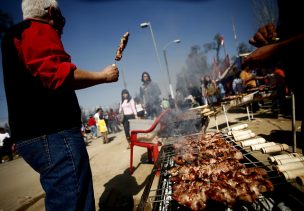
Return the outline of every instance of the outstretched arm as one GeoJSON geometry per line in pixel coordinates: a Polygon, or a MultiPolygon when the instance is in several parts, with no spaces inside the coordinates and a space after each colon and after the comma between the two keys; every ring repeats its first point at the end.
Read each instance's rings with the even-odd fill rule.
{"type": "Polygon", "coordinates": [[[118,68],[115,66],[109,65],[102,70],[98,72],[92,72],[84,70],[78,69],[77,68],[74,72],[74,80],[72,80],[72,85],[74,89],[82,89],[90,87],[98,84],[114,82],[118,80],[119,74],[118,68]]]}
{"type": "Polygon", "coordinates": [[[288,57],[292,56],[292,53],[297,53],[296,51],[292,52],[291,53],[290,49],[304,49],[304,32],[303,32],[285,40],[281,41],[258,48],[244,59],[244,65],[248,65],[252,68],[253,67],[257,67],[266,63],[272,60],[284,57],[288,57]]]}

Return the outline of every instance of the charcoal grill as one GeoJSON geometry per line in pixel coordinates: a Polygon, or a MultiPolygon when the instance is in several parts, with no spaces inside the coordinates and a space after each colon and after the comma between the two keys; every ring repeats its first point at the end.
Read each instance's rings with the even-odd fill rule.
{"type": "MultiPolygon", "coordinates": [[[[259,161],[240,146],[233,141],[231,137],[225,136],[223,133],[223,138],[243,153],[244,159],[242,163],[245,163],[246,167],[259,167],[267,170],[269,178],[272,182],[274,186],[274,192],[264,193],[258,197],[258,198],[254,203],[250,204],[238,203],[233,209],[229,208],[222,204],[217,204],[212,202],[208,203],[205,210],[252,210],[263,211],[284,210],[285,206],[289,207],[292,210],[304,210],[304,205],[303,201],[304,197],[304,193],[290,183],[286,181],[284,177],[272,170],[262,162],[259,161]]],[[[150,210],[157,211],[173,211],[177,210],[182,211],[190,211],[191,209],[180,204],[171,197],[172,191],[172,183],[169,179],[169,175],[166,171],[174,166],[173,155],[173,145],[169,142],[162,147],[158,159],[153,168],[146,185],[139,204],[136,211],[150,210]],[[155,177],[159,172],[159,179],[157,189],[151,189],[154,179],[158,177],[155,177]],[[151,207],[151,209],[147,209],[147,207],[151,207]]],[[[199,134],[191,134],[195,136],[199,134]]]]}

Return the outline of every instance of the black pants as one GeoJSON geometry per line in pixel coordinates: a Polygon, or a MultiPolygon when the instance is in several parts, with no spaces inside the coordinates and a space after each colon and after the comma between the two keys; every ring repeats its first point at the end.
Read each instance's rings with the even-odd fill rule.
{"type": "Polygon", "coordinates": [[[0,163],[2,163],[2,157],[6,155],[8,156],[8,158],[10,161],[13,160],[13,153],[11,147],[13,146],[7,146],[3,145],[5,146],[0,146],[0,163]]]}
{"type": "Polygon", "coordinates": [[[131,119],[135,119],[135,115],[133,114],[131,115],[124,115],[123,122],[124,129],[126,137],[128,141],[129,143],[130,141],[129,142],[130,137],[130,127],[129,120],[131,119]]]}
{"type": "Polygon", "coordinates": [[[155,118],[160,114],[161,110],[160,103],[159,104],[151,105],[146,105],[147,119],[153,119],[155,118]]]}

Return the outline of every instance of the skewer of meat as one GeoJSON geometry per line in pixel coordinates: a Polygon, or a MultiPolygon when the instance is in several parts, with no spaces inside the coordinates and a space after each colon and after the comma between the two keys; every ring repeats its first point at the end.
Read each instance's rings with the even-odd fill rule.
{"type": "Polygon", "coordinates": [[[272,183],[268,180],[264,178],[266,173],[263,169],[255,168],[251,168],[249,169],[243,169],[220,175],[218,180],[210,181],[211,182],[203,181],[192,181],[188,182],[180,180],[180,181],[173,184],[173,192],[172,197],[180,203],[194,210],[203,210],[205,207],[207,201],[210,200],[225,204],[229,207],[233,206],[237,200],[253,203],[257,199],[260,194],[269,191],[273,191],[273,187],[272,183]]]}
{"type": "Polygon", "coordinates": [[[118,47],[116,52],[115,59],[116,61],[120,61],[122,57],[122,54],[128,42],[129,34],[129,32],[126,32],[123,36],[120,41],[120,43],[118,47]]]}
{"type": "MultiPolygon", "coordinates": [[[[224,204],[229,207],[233,207],[237,201],[242,201],[252,203],[263,193],[273,191],[273,185],[267,176],[267,172],[265,169],[256,167],[248,168],[242,163],[238,162],[243,158],[243,154],[239,150],[232,147],[219,136],[213,134],[202,137],[193,137],[189,138],[183,137],[177,143],[173,144],[173,148],[176,154],[172,158],[176,165],[167,172],[170,176],[170,180],[173,184],[173,189],[172,198],[181,204],[194,210],[204,210],[209,200],[218,202],[224,204]]],[[[284,172],[289,178],[294,177],[295,172],[284,172]]]]}

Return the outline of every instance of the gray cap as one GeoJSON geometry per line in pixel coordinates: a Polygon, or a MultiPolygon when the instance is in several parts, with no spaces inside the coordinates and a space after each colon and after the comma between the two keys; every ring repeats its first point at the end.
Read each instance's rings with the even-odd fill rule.
{"type": "Polygon", "coordinates": [[[52,6],[54,7],[58,7],[58,5],[57,0],[22,0],[22,5],[23,19],[32,18],[40,18],[44,17],[47,13],[49,11],[46,9],[52,6]]]}

